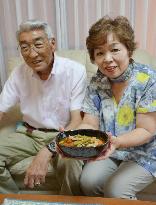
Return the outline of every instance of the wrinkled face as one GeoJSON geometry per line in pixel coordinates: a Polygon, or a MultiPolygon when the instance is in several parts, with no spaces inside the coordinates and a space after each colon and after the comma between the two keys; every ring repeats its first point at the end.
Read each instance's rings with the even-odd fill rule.
{"type": "Polygon", "coordinates": [[[21,51],[21,53],[24,59],[28,66],[32,68],[35,72],[50,72],[52,68],[53,56],[53,54],[55,50],[55,43],[54,39],[51,39],[49,40],[43,30],[34,30],[32,31],[26,32],[22,32],[19,37],[19,43],[21,51]]]}
{"type": "Polygon", "coordinates": [[[129,64],[129,54],[127,49],[123,43],[119,42],[117,38],[115,38],[113,34],[109,34],[107,37],[107,43],[98,47],[95,49],[94,50],[94,59],[95,65],[96,63],[100,70],[100,71],[109,78],[116,78],[120,76],[127,68],[129,64]]]}

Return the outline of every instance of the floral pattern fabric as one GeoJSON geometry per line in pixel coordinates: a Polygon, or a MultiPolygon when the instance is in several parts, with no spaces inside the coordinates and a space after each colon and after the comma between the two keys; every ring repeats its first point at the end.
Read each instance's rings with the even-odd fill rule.
{"type": "MultiPolygon", "coordinates": [[[[141,64],[133,61],[132,66],[132,73],[130,77],[129,82],[119,103],[117,104],[113,96],[110,83],[107,77],[105,76],[98,70],[96,74],[92,79],[87,89],[82,110],[83,111],[99,117],[100,123],[100,129],[107,132],[111,132],[115,136],[117,136],[127,132],[129,132],[136,128],[136,114],[141,113],[156,112],[156,71],[146,65],[141,64]]],[[[149,171],[152,175],[156,177],[156,135],[154,135],[150,142],[143,145],[129,148],[121,149],[116,150],[111,156],[112,157],[124,161],[131,160],[135,161],[149,171]]]]}

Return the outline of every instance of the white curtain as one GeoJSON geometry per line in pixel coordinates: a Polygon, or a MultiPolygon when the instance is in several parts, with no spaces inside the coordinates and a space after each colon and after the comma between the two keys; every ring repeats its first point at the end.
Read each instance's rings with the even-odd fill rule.
{"type": "Polygon", "coordinates": [[[1,36],[0,34],[0,77],[1,75],[0,82],[0,90],[1,90],[5,82],[5,80],[7,77],[7,75],[5,67],[5,60],[4,62],[5,57],[4,59],[3,46],[1,36]]]}
{"type": "Polygon", "coordinates": [[[60,49],[67,49],[68,47],[68,42],[67,29],[66,8],[66,0],[55,0],[56,12],[56,25],[57,35],[56,33],[57,41],[57,48],[60,49]]]}
{"type": "Polygon", "coordinates": [[[151,53],[152,55],[156,56],[156,20],[155,16],[156,0],[0,0],[0,31],[3,45],[0,45],[2,48],[1,50],[0,61],[4,62],[0,69],[2,86],[6,79],[6,75],[7,63],[10,58],[19,55],[17,49],[17,45],[15,33],[20,23],[28,19],[39,19],[48,22],[52,28],[56,39],[58,49],[85,49],[85,41],[88,34],[89,27],[96,21],[104,15],[108,15],[114,17],[118,15],[123,15],[127,17],[130,21],[135,31],[136,37],[137,42],[139,47],[145,49],[151,53]]]}

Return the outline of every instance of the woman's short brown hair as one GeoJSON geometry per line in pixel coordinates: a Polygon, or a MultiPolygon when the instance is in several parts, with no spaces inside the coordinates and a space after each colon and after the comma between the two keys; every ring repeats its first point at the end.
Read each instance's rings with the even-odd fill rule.
{"type": "Polygon", "coordinates": [[[136,48],[136,44],[134,34],[134,32],[127,18],[123,16],[119,16],[114,19],[111,18],[107,16],[105,16],[99,20],[94,24],[93,24],[89,30],[89,35],[86,40],[86,44],[90,57],[91,61],[94,62],[94,49],[101,45],[106,43],[108,34],[111,33],[115,35],[122,44],[124,44],[129,52],[129,57],[131,57],[133,53],[133,52],[136,48]]]}

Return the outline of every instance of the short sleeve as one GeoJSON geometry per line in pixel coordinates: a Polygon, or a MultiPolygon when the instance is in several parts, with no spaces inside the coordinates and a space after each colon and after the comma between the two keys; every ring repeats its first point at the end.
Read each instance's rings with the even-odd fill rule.
{"type": "Polygon", "coordinates": [[[155,78],[151,80],[153,81],[151,82],[149,82],[146,87],[145,90],[145,91],[141,97],[139,102],[137,108],[136,112],[139,113],[155,112],[156,110],[156,82],[155,78]]]}
{"type": "Polygon", "coordinates": [[[86,113],[91,114],[95,116],[99,116],[101,104],[101,100],[99,95],[98,94],[95,89],[94,90],[91,84],[87,87],[86,92],[86,94],[84,100],[83,105],[81,110],[86,113]]]}
{"type": "Polygon", "coordinates": [[[11,74],[11,75],[7,81],[6,82],[2,91],[0,95],[0,111],[5,112],[6,112],[13,106],[18,102],[19,102],[18,91],[16,83],[17,81],[17,74],[16,70],[17,72],[16,68],[11,74]]]}
{"type": "Polygon", "coordinates": [[[76,70],[78,71],[74,72],[73,79],[72,78],[73,83],[72,84],[71,101],[70,110],[82,109],[81,108],[82,104],[85,94],[86,87],[87,81],[86,69],[85,68],[83,65],[76,65],[78,69],[76,70]]]}

